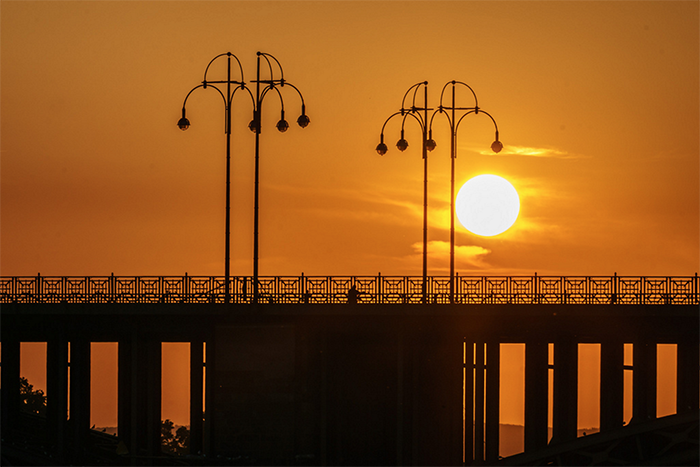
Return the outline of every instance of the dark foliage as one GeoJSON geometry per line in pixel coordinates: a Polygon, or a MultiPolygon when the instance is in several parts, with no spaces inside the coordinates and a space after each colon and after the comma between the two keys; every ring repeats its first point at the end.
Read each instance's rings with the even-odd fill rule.
{"type": "Polygon", "coordinates": [[[189,454],[189,448],[190,432],[188,428],[184,426],[180,426],[173,434],[174,426],[172,421],[168,419],[161,421],[161,438],[162,452],[177,455],[184,455],[189,454]]]}
{"type": "Polygon", "coordinates": [[[20,392],[22,403],[22,410],[31,413],[43,416],[46,416],[46,396],[42,390],[34,390],[33,385],[29,384],[28,380],[24,377],[20,377],[20,392]]]}

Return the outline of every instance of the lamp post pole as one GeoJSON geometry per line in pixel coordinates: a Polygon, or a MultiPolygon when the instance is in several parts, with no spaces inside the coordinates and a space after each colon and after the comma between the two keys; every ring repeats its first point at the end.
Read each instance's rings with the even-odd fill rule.
{"type": "Polygon", "coordinates": [[[261,118],[262,112],[262,106],[264,99],[269,92],[273,91],[278,95],[281,108],[281,116],[275,127],[282,133],[288,131],[289,125],[285,119],[284,100],[279,88],[290,87],[297,93],[301,101],[301,113],[296,122],[301,128],[305,128],[311,122],[305,111],[305,102],[302,94],[295,86],[285,80],[283,69],[279,61],[272,55],[262,52],[257,52],[256,77],[256,89],[253,120],[249,125],[250,130],[255,133],[254,188],[253,269],[253,303],[257,303],[259,299],[259,180],[260,168],[259,164],[260,146],[260,134],[262,130],[261,118]],[[269,73],[270,79],[261,79],[261,60],[265,61],[269,73]]]}
{"type": "Polygon", "coordinates": [[[496,153],[500,152],[503,146],[499,139],[499,134],[497,125],[493,117],[485,111],[479,108],[476,95],[472,88],[463,82],[452,80],[444,85],[441,93],[440,104],[430,119],[430,130],[432,133],[432,122],[435,115],[439,113],[447,115],[451,135],[450,148],[450,302],[454,304],[455,282],[455,166],[455,160],[457,156],[457,132],[462,119],[468,115],[482,113],[488,116],[492,121],[495,127],[495,140],[491,146],[492,151],[496,153]],[[458,84],[464,86],[470,90],[474,98],[474,107],[458,107],[456,104],[456,87],[458,84]],[[451,84],[451,105],[445,106],[443,102],[445,91],[451,84]],[[457,120],[456,110],[464,112],[457,120]],[[450,110],[450,116],[445,112],[450,110]]]}
{"type": "Polygon", "coordinates": [[[186,116],[186,103],[190,95],[198,88],[213,88],[220,94],[224,101],[225,111],[226,155],[225,184],[225,222],[224,285],[224,303],[230,303],[231,292],[230,287],[230,207],[231,203],[230,184],[231,127],[231,105],[236,92],[240,90],[245,90],[252,96],[245,84],[242,67],[237,57],[229,52],[214,57],[206,67],[202,84],[196,86],[186,95],[182,109],[182,115],[177,125],[183,131],[189,129],[190,123],[186,116]],[[207,76],[209,69],[213,62],[223,56],[227,56],[227,80],[208,80],[207,76]],[[241,80],[237,81],[231,79],[231,61],[232,57],[237,61],[240,72],[241,80]],[[225,94],[216,86],[222,84],[226,84],[226,90],[225,94]],[[235,86],[232,91],[232,84],[235,86]]]}
{"type": "Polygon", "coordinates": [[[403,97],[402,104],[400,110],[391,115],[383,124],[380,136],[380,142],[375,150],[381,155],[385,155],[388,149],[384,141],[384,130],[388,122],[396,116],[402,116],[401,133],[401,137],[397,144],[397,148],[402,152],[408,148],[408,143],[404,137],[404,129],[406,118],[410,116],[414,118],[420,125],[422,132],[423,183],[423,231],[422,272],[423,278],[421,292],[422,297],[421,299],[422,303],[427,303],[427,287],[428,283],[427,274],[428,230],[428,162],[427,152],[433,150],[435,146],[431,136],[428,135],[428,111],[433,109],[428,108],[428,81],[423,81],[410,87],[403,97]],[[417,95],[422,85],[424,92],[424,103],[423,107],[416,107],[416,101],[417,95]],[[407,98],[413,90],[411,106],[407,107],[407,98]]]}

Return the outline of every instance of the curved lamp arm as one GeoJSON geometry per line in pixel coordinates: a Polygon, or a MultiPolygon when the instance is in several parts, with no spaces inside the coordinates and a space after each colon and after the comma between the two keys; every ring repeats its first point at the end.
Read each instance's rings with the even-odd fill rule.
{"type": "Polygon", "coordinates": [[[470,86],[465,83],[460,81],[452,80],[445,84],[441,92],[440,101],[440,106],[447,109],[451,108],[443,106],[444,93],[447,87],[451,84],[454,86],[457,84],[460,84],[468,88],[471,92],[474,98],[475,102],[475,109],[478,109],[478,100],[475,92],[470,86]]]}
{"type": "Polygon", "coordinates": [[[218,55],[211,60],[207,66],[204,73],[204,78],[203,83],[205,88],[207,85],[207,74],[210,67],[215,60],[223,56],[228,56],[234,58],[238,64],[241,76],[241,81],[243,84],[245,83],[243,69],[240,61],[235,55],[230,52],[226,52],[228,53],[223,53],[218,55]]]}
{"type": "MultiPolygon", "coordinates": [[[[184,131],[188,129],[190,125],[189,121],[186,117],[186,103],[189,97],[196,89],[200,88],[207,88],[206,84],[201,84],[194,87],[186,96],[183,102],[182,112],[182,116],[177,124],[180,129],[184,131]]],[[[226,107],[228,106],[228,102],[225,96],[220,89],[215,86],[211,85],[210,86],[218,91],[222,98],[224,102],[224,106],[226,107]]]]}
{"type": "Polygon", "coordinates": [[[490,118],[494,125],[495,129],[495,141],[492,143],[491,148],[495,153],[499,153],[502,150],[503,146],[499,139],[499,133],[498,129],[497,124],[494,118],[487,112],[477,108],[471,111],[467,112],[458,120],[454,130],[456,135],[459,125],[464,117],[472,113],[481,113],[485,114],[490,118]]]}
{"type": "Polygon", "coordinates": [[[278,69],[279,67],[281,77],[279,81],[282,86],[284,86],[284,74],[282,66],[280,62],[272,55],[267,53],[261,52],[257,52],[257,55],[263,57],[267,62],[270,73],[270,81],[275,82],[274,75],[272,64],[270,58],[276,62],[278,69]]]}

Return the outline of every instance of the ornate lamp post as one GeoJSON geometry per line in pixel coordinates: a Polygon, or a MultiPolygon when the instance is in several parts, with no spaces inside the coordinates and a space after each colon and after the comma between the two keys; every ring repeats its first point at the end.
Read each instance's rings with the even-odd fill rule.
{"type": "Polygon", "coordinates": [[[177,124],[182,131],[187,130],[190,126],[190,122],[187,118],[185,106],[190,95],[198,88],[213,88],[220,94],[224,101],[225,113],[226,155],[225,224],[225,247],[224,270],[225,279],[224,290],[224,303],[230,303],[230,205],[231,201],[230,190],[230,162],[231,140],[231,105],[236,92],[240,90],[246,90],[252,99],[252,94],[245,84],[242,67],[237,57],[229,52],[214,57],[206,67],[202,84],[196,86],[186,95],[182,109],[182,116],[177,124]],[[208,80],[207,76],[209,69],[213,62],[225,55],[227,59],[227,78],[223,80],[208,80]],[[231,58],[236,60],[240,73],[240,81],[231,80],[231,58]],[[217,85],[226,84],[225,94],[217,85]]]}
{"type": "Polygon", "coordinates": [[[400,138],[396,145],[401,152],[405,151],[408,147],[408,143],[404,136],[404,129],[406,118],[410,116],[417,121],[422,131],[422,156],[424,164],[423,193],[423,236],[422,269],[423,276],[422,287],[422,303],[427,303],[427,220],[428,178],[428,163],[427,152],[432,151],[435,147],[434,141],[428,139],[428,111],[433,109],[428,108],[428,82],[424,81],[416,84],[408,89],[403,98],[400,110],[391,115],[383,124],[380,136],[380,142],[376,148],[377,152],[381,155],[385,155],[388,149],[384,141],[384,130],[388,122],[393,118],[400,115],[402,117],[400,138]],[[423,107],[416,106],[417,94],[422,86],[424,91],[423,107]],[[411,106],[407,108],[407,98],[412,91],[412,95],[410,102],[411,106]]]}
{"type": "Polygon", "coordinates": [[[462,82],[453,80],[444,85],[440,97],[440,105],[431,117],[429,127],[430,139],[433,149],[436,145],[432,138],[432,126],[433,118],[438,114],[446,114],[451,132],[450,154],[451,167],[450,190],[450,198],[451,202],[450,215],[450,302],[454,304],[454,291],[455,287],[454,280],[455,273],[454,258],[455,234],[455,161],[457,154],[457,134],[461,121],[468,115],[481,113],[487,115],[493,122],[495,129],[495,139],[490,148],[496,153],[500,152],[503,146],[499,139],[499,134],[496,122],[492,116],[478,107],[477,96],[471,87],[462,82]],[[473,107],[458,107],[456,103],[455,92],[457,85],[462,85],[471,91],[474,99],[474,103],[473,107]],[[444,105],[445,91],[451,84],[451,105],[444,105]],[[462,113],[458,116],[457,111],[462,113]]]}
{"type": "Polygon", "coordinates": [[[255,187],[254,228],[253,301],[257,303],[258,293],[258,234],[259,188],[259,135],[261,131],[261,113],[263,98],[271,91],[275,91],[279,97],[281,105],[281,117],[276,126],[280,132],[285,132],[289,127],[284,115],[284,102],[279,88],[287,86],[293,88],[300,96],[302,105],[301,110],[301,115],[296,121],[303,129],[311,122],[305,112],[305,105],[302,95],[296,87],[285,81],[281,65],[272,55],[260,52],[257,53],[257,73],[255,97],[247,87],[243,75],[243,69],[237,57],[228,51],[213,58],[206,67],[202,84],[194,87],[187,95],[183,103],[182,116],[178,122],[178,127],[184,131],[189,128],[190,122],[186,116],[185,104],[192,92],[199,88],[214,88],[224,100],[225,114],[226,154],[226,187],[225,252],[224,265],[225,285],[224,300],[226,304],[230,302],[230,166],[231,136],[231,104],[237,91],[244,90],[250,96],[253,107],[253,118],[248,126],[255,134],[255,187]],[[227,56],[227,78],[223,80],[207,80],[207,74],[213,62],[223,56],[227,56]],[[270,79],[260,80],[260,65],[261,57],[266,61],[270,72],[270,79]],[[231,58],[236,60],[240,73],[240,81],[231,80],[231,58]],[[273,61],[279,71],[279,78],[275,78],[273,70],[273,61]],[[226,84],[226,90],[224,93],[217,85],[226,84]]]}
{"type": "Polygon", "coordinates": [[[255,133],[255,161],[254,202],[254,234],[253,257],[253,302],[257,303],[259,296],[259,189],[259,138],[262,131],[261,119],[262,115],[262,106],[264,99],[273,90],[279,97],[281,109],[281,116],[276,125],[277,131],[286,132],[289,126],[285,118],[284,102],[280,88],[289,87],[296,91],[301,101],[301,114],[296,121],[301,128],[308,126],[310,120],[305,111],[305,103],[301,92],[293,85],[285,80],[281,64],[273,55],[257,51],[257,62],[256,93],[253,119],[249,125],[249,129],[255,133]],[[261,59],[265,61],[266,67],[269,71],[269,79],[261,79],[261,59]]]}

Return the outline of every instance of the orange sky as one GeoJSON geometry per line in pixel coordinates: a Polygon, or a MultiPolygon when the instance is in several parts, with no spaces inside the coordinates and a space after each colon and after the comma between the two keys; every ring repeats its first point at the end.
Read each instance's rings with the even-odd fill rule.
{"type": "MultiPolygon", "coordinates": [[[[509,232],[493,238],[476,237],[458,225],[456,270],[461,274],[644,275],[691,275],[700,270],[699,157],[700,50],[699,2],[339,2],[140,2],[0,2],[0,135],[0,275],[223,275],[225,111],[214,90],[197,90],[186,104],[192,127],[185,133],[176,128],[185,94],[202,80],[205,67],[214,56],[231,50],[242,61],[247,82],[254,78],[256,51],[270,52],[283,64],[286,78],[303,92],[311,124],[304,131],[294,124],[300,109],[295,95],[284,94],[291,129],[283,135],[274,130],[280,108],[272,96],[265,100],[261,152],[260,274],[264,275],[420,275],[422,228],[422,166],[418,125],[407,122],[408,151],[401,153],[394,146],[400,130],[395,120],[385,130],[389,152],[381,158],[375,151],[382,124],[398,108],[404,92],[418,81],[430,81],[430,105],[436,105],[442,84],[454,79],[466,82],[476,91],[480,106],[496,118],[505,148],[498,156],[489,152],[494,130],[488,118],[467,118],[460,128],[457,185],[478,174],[493,173],[509,179],[521,195],[521,216],[509,232]]],[[[232,274],[252,274],[253,135],[246,127],[251,118],[250,102],[238,97],[234,103],[232,174],[232,274]]],[[[444,119],[437,120],[434,135],[439,147],[430,155],[430,274],[446,274],[449,266],[449,140],[444,119]]]]}

